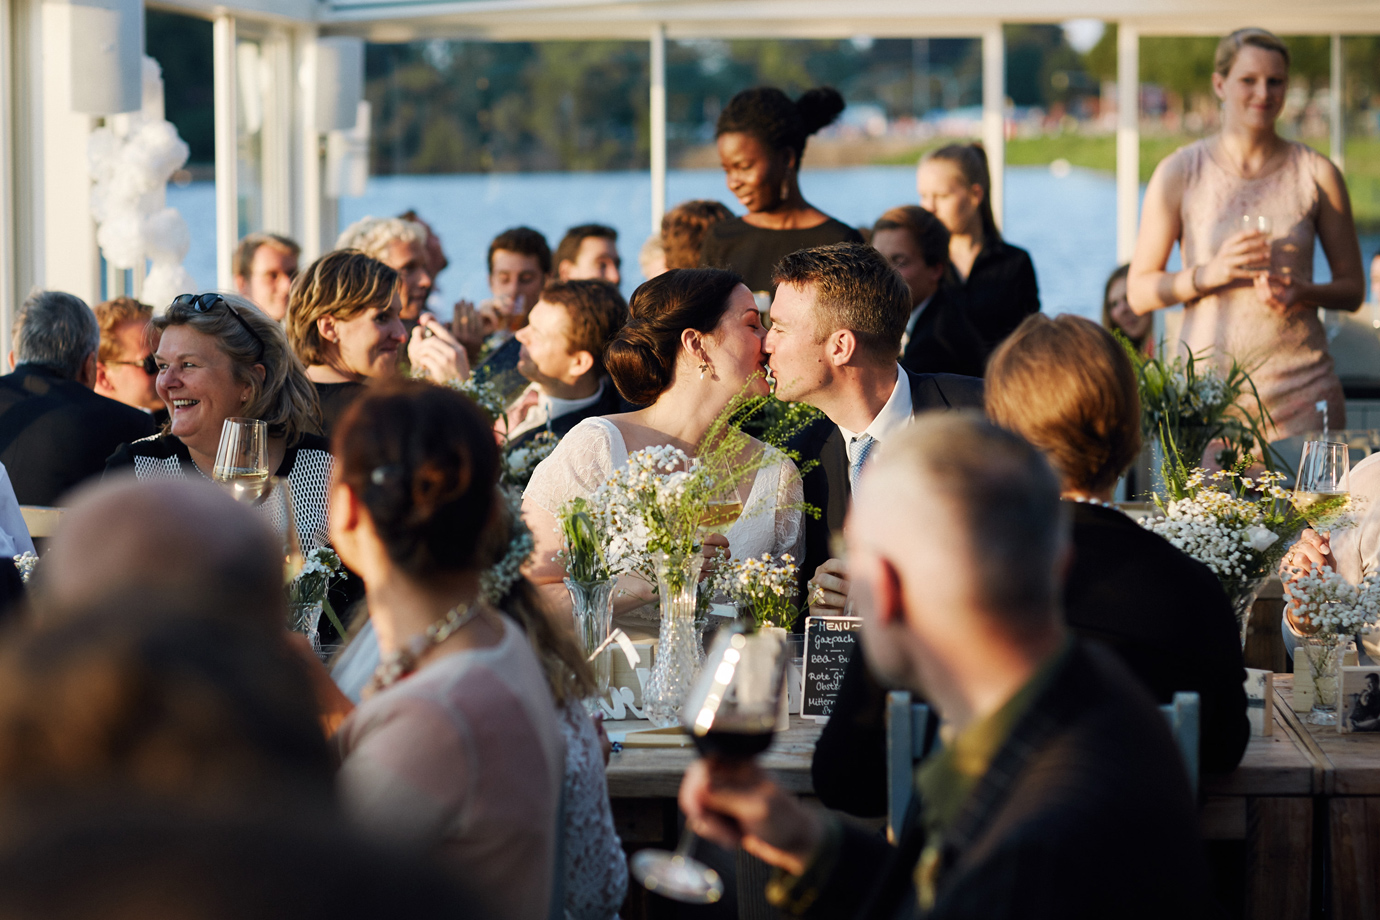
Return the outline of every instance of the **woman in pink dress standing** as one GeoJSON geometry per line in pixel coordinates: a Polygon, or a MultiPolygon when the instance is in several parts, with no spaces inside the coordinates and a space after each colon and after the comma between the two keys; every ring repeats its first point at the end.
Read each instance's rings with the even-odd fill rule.
{"type": "Polygon", "coordinates": [[[1332,162],[1304,144],[1283,139],[1274,130],[1288,87],[1289,51],[1282,41],[1263,29],[1241,29],[1224,38],[1217,48],[1212,85],[1223,106],[1221,132],[1180,149],[1158,165],[1146,192],[1139,236],[1128,279],[1131,309],[1143,314],[1184,302],[1180,349],[1210,355],[1223,370],[1234,357],[1248,371],[1273,422],[1272,441],[1322,427],[1318,402],[1327,401],[1331,428],[1345,427],[1344,398],[1316,308],[1356,311],[1365,294],[1361,257],[1345,181],[1332,162]],[[1313,283],[1314,240],[1320,240],[1334,279],[1326,284],[1313,283]],[[1169,273],[1166,266],[1175,242],[1180,245],[1183,270],[1169,273]]]}

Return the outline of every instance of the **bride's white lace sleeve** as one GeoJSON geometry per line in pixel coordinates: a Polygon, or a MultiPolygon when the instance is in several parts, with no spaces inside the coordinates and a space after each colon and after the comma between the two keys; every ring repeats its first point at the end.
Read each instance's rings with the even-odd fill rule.
{"type": "Polygon", "coordinates": [[[778,471],[778,482],[773,553],[778,556],[785,553],[792,555],[797,565],[802,564],[804,555],[803,482],[795,463],[788,457],[780,453],[778,471]]]}
{"type": "Polygon", "coordinates": [[[563,504],[577,497],[588,497],[613,474],[611,436],[604,423],[594,419],[585,419],[567,433],[550,455],[537,466],[523,494],[524,501],[531,501],[554,516],[563,504]]]}

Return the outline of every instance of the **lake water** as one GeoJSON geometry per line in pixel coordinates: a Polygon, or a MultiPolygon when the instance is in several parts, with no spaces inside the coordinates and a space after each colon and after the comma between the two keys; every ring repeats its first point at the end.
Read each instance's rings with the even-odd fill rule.
{"type": "MultiPolygon", "coordinates": [[[[650,178],[646,172],[592,173],[467,174],[436,176],[387,176],[370,178],[365,196],[340,201],[340,228],[362,217],[396,215],[414,207],[438,232],[451,263],[437,281],[444,298],[478,300],[487,296],[486,252],[489,241],[504,229],[524,223],[545,233],[553,249],[568,226],[597,221],[617,228],[624,262],[623,292],[629,295],[642,279],[635,256],[650,232],[650,178]]],[[[1036,268],[1043,310],[1050,313],[1069,312],[1098,320],[1104,281],[1115,265],[1115,181],[1106,173],[1076,168],[1060,178],[1043,166],[1007,167],[1005,237],[1030,251],[1036,268]]],[[[801,176],[802,191],[813,205],[851,225],[869,225],[889,207],[916,202],[913,168],[907,165],[806,170],[801,176]]],[[[185,265],[203,289],[215,286],[214,188],[210,182],[168,189],[169,204],[180,209],[191,228],[191,248],[185,265]]],[[[668,202],[674,203],[693,198],[717,198],[741,214],[718,170],[675,170],[668,174],[668,202]]],[[[1319,281],[1327,277],[1326,262],[1318,255],[1319,281]]],[[[1367,256],[1375,249],[1376,239],[1362,240],[1367,256]]]]}

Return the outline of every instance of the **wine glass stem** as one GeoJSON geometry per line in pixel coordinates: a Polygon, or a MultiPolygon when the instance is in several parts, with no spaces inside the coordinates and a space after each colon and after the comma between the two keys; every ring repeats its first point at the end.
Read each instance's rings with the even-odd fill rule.
{"type": "Polygon", "coordinates": [[[687,821],[682,831],[679,842],[675,850],[673,856],[681,858],[689,858],[695,846],[696,836],[690,827],[687,821]]]}

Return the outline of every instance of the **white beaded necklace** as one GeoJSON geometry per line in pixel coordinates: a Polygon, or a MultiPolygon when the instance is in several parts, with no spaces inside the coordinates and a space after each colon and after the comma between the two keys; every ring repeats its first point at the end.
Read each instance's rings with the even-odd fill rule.
{"type": "Polygon", "coordinates": [[[1084,496],[1069,494],[1062,494],[1061,500],[1077,503],[1099,506],[1120,512],[1122,511],[1113,503],[1100,499],[1084,496]]]}
{"type": "Polygon", "coordinates": [[[371,695],[392,685],[414,671],[421,656],[453,635],[478,615],[483,606],[462,603],[456,605],[441,618],[429,626],[423,633],[408,640],[405,646],[388,654],[377,667],[365,691],[365,695],[371,695]]]}

